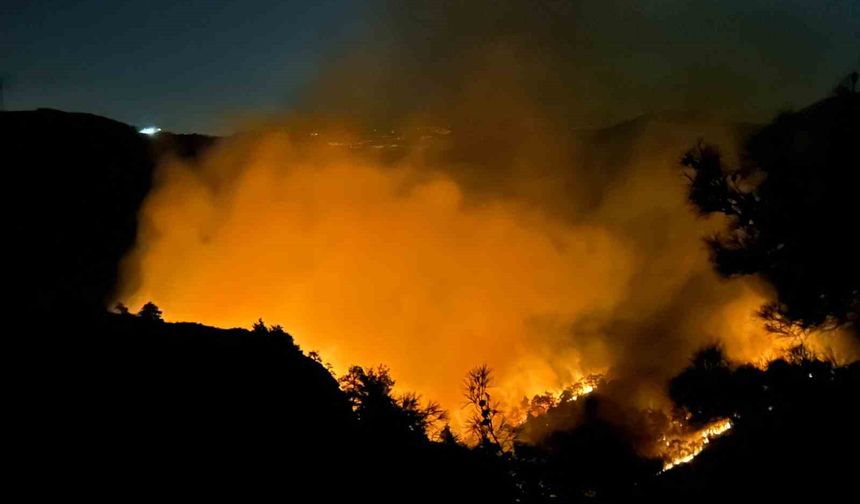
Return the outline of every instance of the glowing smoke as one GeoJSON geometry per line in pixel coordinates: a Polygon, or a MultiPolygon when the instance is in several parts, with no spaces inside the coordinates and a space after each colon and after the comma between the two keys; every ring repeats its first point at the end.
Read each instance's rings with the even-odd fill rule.
{"type": "Polygon", "coordinates": [[[501,392],[510,400],[568,385],[591,372],[607,372],[616,382],[613,393],[635,407],[664,407],[664,382],[683,368],[692,352],[707,343],[722,342],[731,360],[754,361],[772,356],[775,344],[752,315],[767,294],[752,282],[722,282],[712,273],[701,237],[720,223],[698,220],[689,209],[677,159],[700,135],[723,145],[731,160],[740,127],[703,116],[663,114],[601,131],[572,131],[570,119],[588,98],[577,65],[585,63],[542,38],[523,43],[522,30],[512,29],[493,39],[463,37],[454,22],[432,36],[433,54],[417,42],[421,33],[387,32],[393,41],[341,59],[313,85],[303,106],[313,113],[256,127],[252,133],[225,140],[196,165],[167,160],[159,168],[157,184],[144,206],[138,246],[127,259],[119,297],[133,307],[153,299],[171,320],[192,320],[222,326],[247,326],[259,317],[284,326],[303,348],[318,350],[342,372],[351,364],[388,363],[400,387],[424,393],[456,413],[462,404],[460,384],[465,371],[484,361],[496,371],[501,392]]]}

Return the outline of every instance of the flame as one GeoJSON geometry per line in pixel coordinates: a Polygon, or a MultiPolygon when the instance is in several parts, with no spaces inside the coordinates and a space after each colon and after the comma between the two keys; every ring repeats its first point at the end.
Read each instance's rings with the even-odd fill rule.
{"type": "Polygon", "coordinates": [[[543,393],[533,394],[530,401],[527,396],[523,397],[519,404],[511,406],[503,413],[516,425],[522,427],[528,419],[538,417],[545,414],[551,409],[565,403],[575,402],[596,391],[600,383],[605,377],[601,374],[592,374],[575,381],[572,385],[544,391],[543,393]]]}
{"type": "MultiPolygon", "coordinates": [[[[728,432],[734,426],[729,418],[725,418],[714,421],[705,427],[692,433],[686,434],[664,434],[661,439],[665,444],[661,454],[664,461],[662,472],[668,471],[680,465],[689,463],[693,460],[709,445],[712,440],[721,436],[728,432]]],[[[687,430],[683,426],[681,430],[687,430]]]]}

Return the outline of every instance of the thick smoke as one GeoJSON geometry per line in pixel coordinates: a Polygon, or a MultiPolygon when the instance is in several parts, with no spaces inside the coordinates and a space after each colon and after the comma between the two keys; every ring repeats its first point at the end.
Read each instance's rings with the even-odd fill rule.
{"type": "Polygon", "coordinates": [[[578,130],[573,127],[604,106],[608,118],[615,114],[610,105],[590,103],[590,88],[607,79],[588,50],[589,35],[578,28],[586,5],[547,2],[532,10],[519,6],[483,12],[472,2],[453,2],[445,9],[401,10],[394,4],[376,28],[377,38],[342,56],[311,85],[301,111],[222,142],[195,165],[167,159],[159,168],[159,180],[142,211],[142,228],[136,248],[126,261],[120,298],[134,307],[153,299],[171,320],[192,320],[222,326],[247,326],[259,317],[284,326],[305,350],[317,350],[341,372],[350,364],[388,364],[400,387],[424,393],[456,413],[461,405],[461,380],[468,369],[483,362],[496,370],[500,394],[509,400],[565,386],[592,372],[608,373],[619,399],[635,407],[663,407],[665,381],[682,369],[695,349],[720,341],[731,359],[745,362],[769,359],[781,344],[764,333],[753,313],[768,293],[751,281],[720,281],[711,270],[702,238],[722,223],[696,218],[685,200],[685,180],[677,163],[682,151],[701,137],[721,144],[729,161],[747,127],[699,114],[673,113],[650,115],[603,130],[578,130]]]}

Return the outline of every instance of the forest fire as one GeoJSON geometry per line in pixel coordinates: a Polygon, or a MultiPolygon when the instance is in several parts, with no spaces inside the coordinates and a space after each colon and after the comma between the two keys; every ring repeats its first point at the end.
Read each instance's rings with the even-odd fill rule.
{"type": "MultiPolygon", "coordinates": [[[[343,82],[367,73],[350,61],[326,70],[297,112],[252,127],[248,133],[225,139],[198,160],[163,159],[143,209],[136,246],[126,258],[116,299],[135,309],[150,300],[159,304],[168,320],[192,320],[223,327],[246,327],[259,318],[283,326],[303,349],[316,351],[340,375],[352,366],[389,365],[398,390],[418,392],[449,410],[454,426],[463,425],[460,380],[477,363],[485,363],[496,372],[497,398],[505,410],[514,411],[522,398],[565,389],[586,376],[599,373],[616,384],[604,392],[633,411],[670,411],[664,384],[688,365],[695,350],[719,343],[730,362],[765,364],[783,354],[786,341],[766,332],[755,312],[773,296],[767,285],[753,278],[724,281],[715,273],[702,239],[726,224],[719,216],[705,219],[691,211],[679,155],[703,136],[720,145],[728,163],[738,159],[737,146],[749,127],[703,115],[655,114],[601,130],[576,130],[569,121],[578,99],[567,91],[553,100],[529,76],[545,62],[504,43],[469,52],[438,67],[414,69],[422,79],[399,71],[367,86],[369,94],[344,95],[343,82]],[[400,96],[420,81],[428,88],[422,96],[400,96]],[[424,82],[425,70],[453,80],[424,82]]],[[[825,338],[831,352],[848,361],[858,354],[856,342],[842,336],[825,338]]]]}
{"type": "Polygon", "coordinates": [[[88,495],[101,500],[170,495],[237,501],[546,504],[565,503],[836,502],[855,495],[860,413],[860,247],[850,224],[860,212],[860,113],[856,2],[632,2],[621,0],[338,0],[322,2],[93,2],[23,2],[0,10],[0,40],[12,51],[0,77],[0,149],[9,210],[9,264],[10,334],[13,468],[28,495],[88,495]]]}
{"type": "Polygon", "coordinates": [[[664,435],[662,439],[665,443],[665,450],[663,457],[665,461],[662,472],[666,472],[680,465],[685,464],[690,462],[703,451],[712,440],[723,435],[731,429],[733,425],[730,419],[722,419],[713,422],[705,427],[691,434],[680,437],[672,437],[664,435]]]}
{"type": "Polygon", "coordinates": [[[545,415],[552,409],[565,404],[574,403],[596,391],[604,377],[599,374],[594,374],[578,380],[570,386],[564,387],[556,391],[546,391],[530,398],[524,396],[520,403],[511,408],[506,412],[515,424],[522,425],[527,421],[545,415]]]}
{"type": "MultiPolygon", "coordinates": [[[[702,223],[686,209],[683,187],[674,164],[675,148],[614,168],[622,178],[633,181],[645,177],[658,183],[595,185],[590,191],[601,191],[601,205],[584,213],[559,208],[566,195],[553,196],[559,175],[586,186],[579,172],[544,166],[548,176],[530,193],[509,195],[505,182],[523,187],[509,166],[493,172],[495,144],[470,153],[473,165],[468,171],[458,159],[459,143],[471,143],[470,135],[450,133],[433,148],[401,150],[394,158],[381,156],[374,150],[332,148],[324,135],[303,138],[272,130],[224,142],[198,165],[169,160],[161,166],[158,184],[144,205],[138,247],[127,260],[121,298],[134,308],[154,299],[171,320],[195,320],[226,327],[245,326],[259,317],[284,326],[306,350],[315,350],[341,374],[351,365],[389,364],[402,390],[414,390],[439,401],[456,417],[460,407],[459,383],[465,371],[483,360],[497,372],[500,395],[510,409],[522,397],[565,388],[590,373],[606,373],[631,387],[621,400],[646,409],[665,402],[657,385],[683,368],[693,350],[709,341],[722,341],[730,359],[748,363],[770,358],[779,340],[767,335],[753,314],[764,298],[751,283],[721,283],[711,271],[700,241],[702,223]],[[671,229],[671,239],[655,241],[650,230],[656,225],[671,229]]],[[[538,166],[536,149],[557,152],[570,141],[547,133],[522,137],[517,133],[504,141],[518,162],[538,166]]]]}
{"type": "MultiPolygon", "coordinates": [[[[688,463],[705,450],[711,441],[726,434],[734,425],[729,418],[717,419],[698,429],[691,426],[689,413],[674,412],[670,415],[660,411],[644,411],[637,413],[646,417],[650,415],[662,420],[653,427],[644,429],[649,432],[643,436],[642,454],[647,457],[663,460],[663,467],[660,474],[680,465],[688,463]]],[[[564,410],[576,405],[577,401],[595,392],[606,378],[600,375],[591,375],[556,393],[548,392],[535,396],[530,400],[523,399],[522,404],[508,413],[510,417],[521,431],[521,438],[525,441],[536,441],[564,425],[553,425],[552,416],[570,417],[570,412],[564,414],[564,410]]]]}

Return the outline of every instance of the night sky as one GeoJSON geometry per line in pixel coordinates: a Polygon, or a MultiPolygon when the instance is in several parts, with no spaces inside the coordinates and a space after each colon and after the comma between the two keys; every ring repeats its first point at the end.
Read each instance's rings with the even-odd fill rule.
{"type": "MultiPolygon", "coordinates": [[[[216,1],[37,1],[5,0],[0,7],[0,74],[4,78],[6,109],[54,108],[95,113],[140,126],[154,124],[173,131],[226,133],[238,119],[286,110],[297,105],[303,90],[326,64],[374,39],[378,19],[390,10],[381,2],[263,0],[238,2],[216,1]]],[[[619,92],[621,105],[605,116],[607,122],[653,109],[676,108],[724,108],[725,104],[671,100],[686,86],[700,90],[696,97],[718,94],[724,85],[735,89],[730,98],[739,108],[729,112],[744,119],[760,120],[782,108],[804,106],[826,93],[841,76],[860,64],[860,3],[856,0],[731,0],[690,2],[679,0],[638,2],[634,9],[626,2],[572,1],[578,33],[587,32],[591,51],[606,55],[604,67],[628,69],[621,75],[625,89],[648,90],[648,94],[619,92]],[[689,77],[705,61],[706,71],[719,76],[717,82],[689,77]]],[[[553,8],[567,12],[564,1],[546,1],[553,8]]]]}
{"type": "Polygon", "coordinates": [[[157,0],[153,1],[99,0],[13,1],[0,5],[0,70],[8,81],[6,93],[7,109],[53,108],[96,113],[138,125],[154,124],[177,131],[218,132],[228,116],[289,106],[292,90],[313,76],[323,53],[354,27],[354,7],[344,1],[253,1],[249,2],[157,0]]]}

